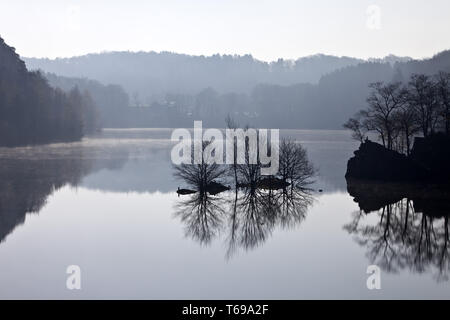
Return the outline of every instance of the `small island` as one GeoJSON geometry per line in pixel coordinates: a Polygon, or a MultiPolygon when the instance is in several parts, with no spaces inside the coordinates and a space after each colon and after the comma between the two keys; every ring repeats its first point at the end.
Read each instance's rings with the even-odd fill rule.
{"type": "Polygon", "coordinates": [[[359,112],[343,126],[351,130],[353,138],[361,141],[361,145],[352,158],[348,161],[346,179],[352,182],[356,180],[389,183],[412,183],[426,185],[436,184],[447,188],[450,184],[450,73],[440,72],[434,76],[422,75],[412,75],[408,84],[396,83],[385,84],[380,82],[369,85],[372,91],[367,100],[368,108],[359,112]],[[370,141],[375,137],[380,143],[370,141]]]}

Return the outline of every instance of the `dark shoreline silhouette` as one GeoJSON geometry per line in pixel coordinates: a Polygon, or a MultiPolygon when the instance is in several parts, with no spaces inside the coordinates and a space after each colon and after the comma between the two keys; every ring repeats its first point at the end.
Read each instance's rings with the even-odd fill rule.
{"type": "Polygon", "coordinates": [[[450,185],[450,136],[443,134],[436,134],[423,138],[419,137],[415,138],[414,146],[411,152],[408,156],[386,148],[379,144],[368,140],[364,141],[354,155],[348,162],[346,176],[347,181],[353,179],[387,182],[404,182],[428,184],[438,184],[442,187],[448,188],[450,185]]]}

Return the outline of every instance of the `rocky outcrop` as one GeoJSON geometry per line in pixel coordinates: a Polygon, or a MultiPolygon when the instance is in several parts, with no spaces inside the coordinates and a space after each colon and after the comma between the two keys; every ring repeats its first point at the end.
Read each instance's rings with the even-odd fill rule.
{"type": "Polygon", "coordinates": [[[360,209],[367,213],[378,210],[397,203],[403,199],[413,200],[415,211],[421,212],[428,216],[438,217],[449,216],[450,209],[450,137],[442,134],[436,134],[425,138],[416,138],[410,155],[406,156],[386,148],[379,144],[369,141],[362,143],[359,149],[355,152],[355,156],[349,160],[346,175],[348,192],[359,205],[360,209]]]}
{"type": "Polygon", "coordinates": [[[231,188],[220,183],[214,181],[207,185],[206,190],[209,194],[214,195],[227,191],[229,191],[231,188]]]}
{"type": "Polygon", "coordinates": [[[377,143],[368,140],[361,144],[360,148],[354,152],[355,156],[348,161],[346,178],[385,181],[421,181],[426,179],[429,173],[427,168],[413,161],[406,156],[397,152],[388,149],[377,143]]]}

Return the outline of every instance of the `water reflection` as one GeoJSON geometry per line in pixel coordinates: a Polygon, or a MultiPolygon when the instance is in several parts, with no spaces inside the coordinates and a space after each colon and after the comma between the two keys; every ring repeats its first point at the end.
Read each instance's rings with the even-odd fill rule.
{"type": "Polygon", "coordinates": [[[67,185],[78,186],[86,175],[104,168],[115,169],[121,166],[125,161],[123,157],[106,159],[99,161],[91,157],[86,157],[84,148],[71,148],[68,153],[59,151],[55,155],[46,147],[44,151],[38,148],[24,148],[20,149],[12,149],[3,153],[0,162],[0,244],[19,225],[24,224],[27,214],[37,214],[46,203],[48,197],[59,189],[67,185]]]}
{"type": "Polygon", "coordinates": [[[229,219],[229,226],[230,226],[227,257],[232,256],[238,247],[248,250],[255,248],[266,241],[277,226],[284,229],[296,227],[305,219],[308,207],[312,204],[313,198],[309,193],[294,189],[269,190],[251,189],[244,189],[241,196],[237,192],[236,194],[229,219]]]}
{"type": "Polygon", "coordinates": [[[200,192],[191,196],[177,204],[177,210],[175,215],[179,217],[186,227],[186,234],[202,244],[209,244],[222,227],[225,210],[223,209],[224,199],[219,196],[214,196],[204,192],[200,193],[200,192]]]}
{"type": "Polygon", "coordinates": [[[333,132],[316,141],[306,142],[312,161],[320,170],[318,181],[311,188],[324,190],[316,207],[312,208],[313,196],[306,190],[287,190],[240,189],[236,195],[233,181],[221,181],[234,189],[214,195],[207,193],[176,197],[177,186],[195,188],[174,179],[170,155],[171,143],[157,141],[147,134],[140,140],[126,139],[89,139],[81,143],[44,147],[0,150],[0,235],[1,285],[0,296],[8,298],[71,298],[72,294],[65,289],[65,279],[60,282],[68,264],[78,263],[91,274],[96,274],[89,288],[81,293],[83,298],[200,298],[223,298],[239,292],[241,298],[347,298],[373,298],[373,293],[366,290],[364,272],[368,262],[363,254],[355,254],[355,243],[341,227],[347,223],[350,231],[376,263],[382,266],[381,260],[386,259],[384,269],[401,272],[402,277],[389,277],[389,286],[396,289],[394,293],[381,290],[382,297],[419,298],[443,298],[449,295],[446,285],[427,281],[431,272],[441,280],[448,274],[448,216],[450,194],[428,187],[415,190],[399,187],[347,184],[344,178],[346,162],[356,147],[348,141],[322,142],[336,136],[333,132]],[[24,221],[28,212],[36,214],[41,210],[41,218],[28,221],[26,226],[16,229],[16,236],[5,237],[24,221]],[[342,277],[324,280],[323,275],[333,269],[345,270],[342,277]],[[341,192],[342,186],[355,197],[361,209],[351,218],[347,213],[357,210],[347,193],[341,192]],[[104,286],[118,271],[122,275],[111,287],[104,286]],[[410,270],[421,270],[423,276],[411,277],[410,270]],[[69,184],[81,190],[56,190],[69,184]],[[274,276],[274,281],[264,287],[264,280],[274,276]],[[297,230],[301,226],[301,230],[280,235],[287,229],[297,230]],[[35,263],[35,271],[29,272],[29,263],[35,263]],[[183,231],[192,241],[180,238],[183,231]],[[181,256],[183,261],[183,271],[179,266],[181,256]],[[186,278],[184,270],[188,270],[191,277],[186,278]],[[424,190],[432,190],[424,197],[424,190]],[[36,255],[39,250],[47,254],[36,255]],[[208,251],[200,246],[209,246],[208,251]]]}
{"type": "Polygon", "coordinates": [[[188,199],[178,202],[176,214],[185,225],[187,236],[207,246],[218,235],[224,233],[227,239],[227,252],[226,257],[230,258],[241,248],[246,251],[253,249],[264,243],[277,227],[286,228],[297,226],[305,218],[308,207],[312,202],[309,186],[314,183],[314,179],[316,172],[308,158],[306,150],[300,145],[289,139],[285,139],[280,142],[279,165],[278,176],[264,176],[261,161],[251,161],[250,154],[259,154],[258,148],[247,142],[244,144],[246,152],[243,163],[238,163],[236,156],[233,164],[227,165],[218,164],[210,159],[211,155],[205,150],[211,142],[203,142],[203,148],[196,150],[192,147],[191,163],[183,163],[179,165],[174,165],[174,176],[188,185],[190,189],[184,189],[178,188],[177,194],[188,199]],[[226,181],[234,182],[235,189],[225,185],[226,181]],[[198,152],[197,157],[192,154],[198,152]],[[200,159],[195,163],[194,159],[200,159]]]}
{"type": "Polygon", "coordinates": [[[449,226],[450,204],[449,190],[430,186],[381,184],[353,181],[348,181],[348,190],[358,203],[361,210],[353,214],[353,220],[343,228],[353,235],[358,244],[367,248],[367,255],[371,262],[377,264],[386,271],[395,273],[405,269],[418,273],[431,273],[437,281],[447,281],[450,269],[449,260],[449,226]]]}
{"type": "Polygon", "coordinates": [[[227,191],[214,196],[206,192],[198,192],[192,195],[184,196],[176,205],[176,216],[184,223],[186,235],[203,245],[208,245],[221,234],[225,235],[227,249],[226,257],[231,258],[240,248],[246,251],[257,247],[266,241],[277,227],[284,229],[296,227],[305,219],[308,207],[312,204],[313,198],[308,192],[294,189],[271,190],[253,189],[248,188],[236,191],[227,191]]]}

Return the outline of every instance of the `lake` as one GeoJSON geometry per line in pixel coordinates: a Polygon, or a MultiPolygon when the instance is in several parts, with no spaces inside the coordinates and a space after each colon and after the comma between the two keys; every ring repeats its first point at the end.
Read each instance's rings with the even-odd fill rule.
{"type": "MultiPolygon", "coordinates": [[[[0,298],[51,299],[313,299],[450,298],[448,255],[448,215],[426,215],[420,212],[419,206],[404,200],[378,208],[370,213],[363,212],[348,192],[345,174],[347,161],[358,147],[347,131],[282,130],[281,136],[289,136],[304,145],[319,174],[308,195],[294,204],[292,209],[268,219],[261,219],[259,208],[249,214],[248,204],[243,204],[237,216],[232,214],[233,191],[226,192],[201,204],[209,207],[200,214],[194,196],[178,197],[176,190],[184,184],[174,178],[170,155],[172,129],[134,129],[130,130],[106,130],[100,135],[85,139],[81,142],[9,149],[0,148],[0,298]],[[70,264],[81,267],[82,290],[71,291],[66,288],[67,268],[70,264]],[[381,268],[381,290],[367,290],[367,267],[373,263],[381,268]]],[[[255,197],[250,204],[257,206],[259,199],[255,197]]]]}

